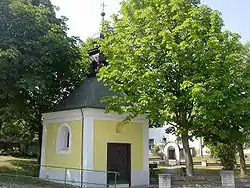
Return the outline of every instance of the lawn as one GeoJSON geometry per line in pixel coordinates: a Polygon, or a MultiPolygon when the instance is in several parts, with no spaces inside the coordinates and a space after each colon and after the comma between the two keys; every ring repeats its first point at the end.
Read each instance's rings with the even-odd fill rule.
{"type": "MultiPolygon", "coordinates": [[[[220,174],[221,169],[222,171],[222,166],[212,166],[206,167],[195,165],[194,167],[195,175],[198,176],[219,176],[220,174]]],[[[151,178],[154,183],[158,177],[158,174],[165,173],[166,171],[166,169],[176,169],[177,173],[177,175],[178,175],[182,174],[179,172],[181,171],[180,168],[186,166],[176,166],[172,167],[160,166],[157,168],[153,170],[155,171],[151,174],[153,175],[151,178]]],[[[236,178],[240,178],[240,171],[238,168],[235,172],[235,176],[236,178]]],[[[250,168],[248,168],[247,171],[247,176],[244,178],[250,178],[250,168]]]]}
{"type": "Polygon", "coordinates": [[[195,174],[197,176],[220,176],[220,172],[222,168],[221,166],[214,166],[208,167],[198,166],[194,166],[195,174]]]}
{"type": "Polygon", "coordinates": [[[208,156],[203,156],[205,157],[193,157],[193,161],[196,162],[204,161],[205,160],[209,163],[214,163],[219,162],[219,159],[217,158],[212,158],[208,156]]]}
{"type": "Polygon", "coordinates": [[[4,186],[3,185],[7,186],[11,185],[13,187],[23,187],[27,188],[31,187],[36,188],[56,188],[71,187],[73,186],[59,184],[38,179],[38,173],[39,167],[38,169],[37,159],[31,159],[17,158],[9,156],[0,156],[0,186],[4,186]]]}
{"type": "MultiPolygon", "coordinates": [[[[38,179],[38,170],[37,159],[31,159],[17,158],[9,156],[0,156],[0,187],[3,185],[16,185],[16,187],[22,187],[45,188],[56,188],[71,187],[73,186],[58,184],[38,179]]],[[[196,176],[210,176],[219,175],[222,167],[218,166],[205,167],[199,166],[195,166],[195,172],[196,176]]],[[[167,167],[163,166],[159,166],[159,167],[150,172],[150,184],[158,184],[158,175],[162,173],[166,173],[166,169],[172,168],[176,169],[179,174],[179,169],[184,166],[167,167]]],[[[235,172],[236,178],[239,174],[239,171],[235,172]]],[[[249,173],[250,175],[250,169],[248,169],[249,173]]]]}
{"type": "MultiPolygon", "coordinates": [[[[212,166],[204,167],[199,165],[195,165],[194,168],[195,172],[195,176],[220,176],[220,171],[222,170],[222,166],[212,166]]],[[[171,167],[163,166],[158,166],[158,168],[156,168],[152,171],[150,173],[150,180],[151,184],[158,184],[158,175],[164,173],[169,173],[168,170],[169,169],[176,170],[176,175],[181,175],[181,171],[180,169],[186,166],[175,166],[171,167]]],[[[240,175],[240,171],[238,168],[235,172],[235,178],[241,178],[240,175]]],[[[248,168],[247,171],[247,175],[245,178],[245,179],[249,179],[250,177],[250,168],[248,168]]],[[[210,160],[208,160],[212,162],[214,161],[210,160]]]]}
{"type": "Polygon", "coordinates": [[[32,176],[38,176],[38,168],[37,159],[33,159],[17,158],[9,156],[0,156],[0,173],[5,173],[21,175],[32,176]]]}

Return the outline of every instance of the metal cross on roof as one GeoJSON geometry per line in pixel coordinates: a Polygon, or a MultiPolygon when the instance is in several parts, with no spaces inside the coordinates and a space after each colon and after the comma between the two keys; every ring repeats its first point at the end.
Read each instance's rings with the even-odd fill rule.
{"type": "Polygon", "coordinates": [[[105,6],[108,6],[104,4],[104,1],[101,5],[102,9],[102,14],[101,12],[102,20],[104,20],[105,14],[105,10],[104,12],[105,6]]]}

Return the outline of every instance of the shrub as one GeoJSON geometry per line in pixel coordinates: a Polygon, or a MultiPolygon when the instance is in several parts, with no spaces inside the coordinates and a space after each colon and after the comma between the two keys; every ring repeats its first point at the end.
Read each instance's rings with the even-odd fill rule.
{"type": "Polygon", "coordinates": [[[156,145],[154,145],[152,149],[152,152],[154,156],[159,156],[160,152],[160,147],[156,145]]]}
{"type": "Polygon", "coordinates": [[[223,167],[224,170],[233,170],[235,168],[236,162],[236,145],[234,144],[226,143],[228,144],[222,143],[218,143],[210,145],[207,146],[211,149],[210,150],[211,157],[215,158],[219,158],[223,167]]]}

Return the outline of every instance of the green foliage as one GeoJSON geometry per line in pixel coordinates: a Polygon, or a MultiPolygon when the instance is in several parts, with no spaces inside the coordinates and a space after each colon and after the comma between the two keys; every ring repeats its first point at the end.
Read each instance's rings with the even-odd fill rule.
{"type": "Polygon", "coordinates": [[[236,145],[234,144],[229,144],[217,143],[219,144],[212,145],[208,145],[209,148],[211,153],[211,157],[215,158],[219,158],[223,167],[224,170],[234,170],[236,164],[236,145]]]}
{"type": "Polygon", "coordinates": [[[247,63],[250,63],[250,42],[248,42],[243,46],[245,47],[246,59],[247,63]]]}
{"type": "MultiPolygon", "coordinates": [[[[228,109],[223,112],[225,119],[234,112],[238,105],[244,106],[247,100],[245,87],[248,81],[240,78],[247,78],[245,73],[246,67],[241,64],[244,60],[243,47],[239,40],[239,35],[231,32],[222,30],[223,22],[220,13],[200,4],[199,1],[188,0],[127,0],[122,3],[121,14],[113,16],[112,22],[103,22],[103,30],[106,38],[100,42],[102,50],[107,58],[109,65],[100,71],[99,76],[104,82],[116,92],[125,94],[121,97],[106,98],[109,105],[108,110],[113,110],[121,113],[126,112],[130,113],[128,120],[141,114],[146,115],[148,119],[159,124],[170,122],[175,126],[177,135],[182,135],[182,140],[186,154],[186,160],[192,165],[190,150],[186,139],[192,133],[195,137],[200,132],[205,133],[206,129],[213,130],[216,124],[222,119],[218,110],[210,112],[213,108],[219,109],[223,108],[228,109]],[[237,99],[241,96],[244,100],[233,100],[236,95],[237,99]],[[214,119],[218,121],[209,122],[214,119]],[[243,88],[239,85],[243,83],[243,88]]],[[[228,122],[223,122],[218,125],[216,130],[227,128],[228,122]]],[[[237,119],[237,114],[243,117],[246,112],[242,110],[233,116],[237,119]]],[[[237,120],[230,127],[236,126],[237,120]]]]}
{"type": "Polygon", "coordinates": [[[203,97],[199,99],[197,103],[200,107],[197,111],[197,119],[199,123],[195,123],[200,126],[194,131],[196,135],[203,136],[204,140],[211,145],[211,152],[221,159],[221,162],[225,169],[232,169],[235,163],[235,154],[239,152],[241,173],[244,177],[246,173],[245,155],[244,157],[243,146],[245,142],[246,147],[249,142],[250,128],[249,123],[250,113],[249,104],[250,106],[249,89],[250,84],[249,81],[249,66],[250,52],[249,44],[246,44],[239,53],[241,60],[236,65],[234,64],[230,66],[230,73],[220,81],[218,86],[211,84],[207,86],[203,93],[203,97]]]}
{"type": "Polygon", "coordinates": [[[102,68],[99,77],[116,92],[126,94],[126,96],[109,98],[107,99],[110,109],[120,112],[128,112],[132,113],[131,117],[137,116],[141,114],[147,114],[149,119],[162,122],[169,121],[174,122],[179,129],[191,126],[195,116],[194,109],[197,98],[202,97],[207,85],[219,86],[222,78],[227,76],[228,72],[233,65],[241,61],[240,51],[242,46],[238,40],[239,36],[230,32],[221,30],[223,25],[220,14],[203,5],[199,6],[193,6],[191,1],[162,1],[131,0],[123,2],[120,16],[113,15],[113,22],[104,24],[105,39],[101,41],[101,47],[109,62],[109,66],[102,68]],[[117,105],[119,104],[130,104],[128,105],[117,105]]]}
{"type": "Polygon", "coordinates": [[[27,125],[24,121],[20,120],[19,121],[5,122],[2,125],[0,131],[0,136],[1,138],[5,138],[6,140],[11,139],[12,139],[15,141],[17,141],[26,145],[37,144],[38,142],[38,136],[36,131],[32,129],[32,126],[27,125]]]}
{"type": "Polygon", "coordinates": [[[249,59],[249,48],[238,43],[238,39],[234,39],[232,38],[238,46],[230,47],[231,50],[235,47],[235,53],[231,54],[227,58],[223,63],[223,67],[218,69],[214,70],[214,77],[210,77],[210,79],[203,87],[203,92],[198,94],[202,97],[197,97],[195,108],[196,118],[195,122],[196,128],[193,129],[195,135],[202,136],[205,140],[207,142],[215,144],[216,143],[231,145],[236,144],[242,145],[243,143],[248,142],[250,127],[250,85],[249,78],[250,74],[249,59]],[[223,72],[223,70],[228,72],[223,72]]]}
{"type": "Polygon", "coordinates": [[[7,122],[14,128],[13,122],[25,122],[25,126],[30,130],[41,133],[41,113],[49,110],[72,91],[75,87],[82,83],[86,75],[87,61],[86,57],[80,51],[78,45],[79,42],[77,38],[67,36],[66,18],[56,18],[54,7],[49,0],[2,0],[0,3],[1,10],[0,15],[0,100],[0,116],[3,122],[7,122]]]}
{"type": "Polygon", "coordinates": [[[160,149],[161,148],[157,145],[154,145],[152,149],[152,153],[155,155],[159,155],[160,149]]]}

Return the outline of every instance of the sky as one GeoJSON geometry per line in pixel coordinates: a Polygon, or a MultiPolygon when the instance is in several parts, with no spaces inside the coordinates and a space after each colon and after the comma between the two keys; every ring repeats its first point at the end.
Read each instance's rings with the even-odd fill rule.
{"type": "MultiPolygon", "coordinates": [[[[101,21],[101,13],[102,9],[101,5],[103,2],[108,6],[105,6],[105,10],[106,14],[105,18],[109,19],[112,14],[118,12],[120,8],[120,4],[121,0],[51,0],[52,3],[60,8],[58,16],[64,15],[69,19],[67,23],[69,28],[68,34],[71,36],[79,36],[83,40],[89,37],[96,35],[99,31],[99,25],[101,21]]],[[[211,7],[211,8],[219,10],[222,14],[222,17],[224,21],[225,28],[240,34],[242,38],[241,39],[242,42],[250,41],[250,4],[250,0],[200,0],[205,4],[211,7]]]]}

